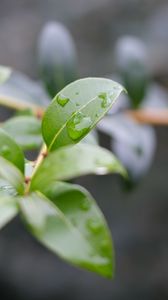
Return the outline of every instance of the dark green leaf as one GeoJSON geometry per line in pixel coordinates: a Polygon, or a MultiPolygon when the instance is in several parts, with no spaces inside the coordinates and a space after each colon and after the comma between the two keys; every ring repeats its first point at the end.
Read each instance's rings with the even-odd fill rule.
{"type": "Polygon", "coordinates": [[[126,176],[125,170],[119,162],[111,152],[98,146],[86,144],[81,144],[74,146],[69,146],[63,147],[49,154],[47,158],[45,158],[43,162],[38,169],[34,175],[31,184],[31,190],[40,190],[42,186],[51,182],[51,181],[64,180],[68,180],[72,178],[84,175],[91,173],[96,174],[119,173],[126,176]]]}
{"type": "Polygon", "coordinates": [[[123,90],[122,86],[112,80],[100,78],[86,78],[74,82],[64,88],[55,98],[49,106],[44,116],[42,124],[42,133],[49,150],[51,151],[61,146],[77,143],[93,128],[112,106],[117,98],[123,90]]]}
{"type": "Polygon", "coordinates": [[[144,43],[140,39],[130,36],[125,36],[120,38],[116,46],[116,53],[115,60],[118,65],[119,72],[122,78],[122,82],[127,91],[131,101],[132,107],[137,108],[143,100],[146,94],[149,81],[149,76],[147,66],[147,60],[146,49],[144,43]]]}
{"type": "Polygon", "coordinates": [[[88,192],[82,188],[68,184],[62,183],[57,183],[56,185],[52,184],[45,190],[45,194],[50,196],[51,200],[46,196],[38,192],[31,195],[20,202],[23,215],[31,231],[35,236],[38,239],[51,250],[67,261],[75,265],[97,273],[103,276],[110,277],[112,276],[114,265],[114,256],[109,232],[103,216],[96,204],[94,200],[88,192]]]}
{"type": "Polygon", "coordinates": [[[0,129],[0,156],[4,156],[3,157],[11,162],[18,168],[23,172],[24,172],[24,156],[22,151],[20,148],[10,136],[1,128],[0,129]]]}
{"type": "Polygon", "coordinates": [[[8,132],[22,148],[24,150],[29,150],[33,149],[38,148],[40,147],[42,143],[41,128],[41,121],[36,118],[32,116],[22,116],[18,117],[15,117],[9,120],[3,124],[3,126],[4,130],[8,132]]]}
{"type": "Polygon", "coordinates": [[[45,84],[47,90],[52,98],[65,86],[76,79],[77,73],[76,66],[77,68],[77,61],[75,45],[71,36],[69,32],[62,24],[55,22],[48,22],[44,28],[40,36],[38,47],[38,55],[40,72],[43,80],[45,84]]]}
{"type": "Polygon", "coordinates": [[[17,205],[15,199],[13,197],[5,195],[4,193],[0,193],[0,229],[6,225],[9,222],[17,215],[18,211],[17,205]]]}
{"type": "Polygon", "coordinates": [[[4,158],[0,156],[0,178],[4,180],[10,184],[8,185],[10,185],[15,188],[15,189],[19,194],[23,194],[24,188],[24,179],[23,175],[18,168],[17,168],[10,162],[4,158]]]}

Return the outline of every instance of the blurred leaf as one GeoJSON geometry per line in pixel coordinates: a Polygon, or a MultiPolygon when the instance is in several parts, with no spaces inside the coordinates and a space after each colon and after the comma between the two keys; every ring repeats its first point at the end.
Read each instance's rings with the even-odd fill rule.
{"type": "Polygon", "coordinates": [[[23,194],[24,188],[24,179],[23,175],[18,168],[17,168],[10,162],[4,158],[0,156],[0,178],[4,180],[10,184],[8,185],[10,185],[15,188],[15,189],[19,194],[23,194]]]}
{"type": "Polygon", "coordinates": [[[7,121],[3,124],[3,129],[14,138],[17,143],[21,146],[23,150],[28,150],[35,149],[40,147],[42,143],[41,126],[41,121],[36,118],[32,116],[18,116],[20,117],[15,117],[7,121]]]}
{"type": "Polygon", "coordinates": [[[23,199],[20,203],[22,212],[32,234],[47,247],[62,258],[76,266],[95,272],[103,276],[110,277],[112,276],[113,262],[114,257],[109,232],[103,216],[90,194],[82,188],[63,183],[62,184],[50,185],[51,190],[47,189],[45,192],[51,196],[51,200],[39,192],[32,194],[28,197],[23,199]]]}
{"type": "Polygon", "coordinates": [[[47,95],[44,90],[39,83],[31,80],[30,78],[23,74],[15,71],[13,71],[10,77],[4,84],[0,85],[0,103],[9,101],[12,106],[13,104],[13,108],[17,107],[19,104],[23,109],[23,110],[27,109],[31,109],[35,106],[36,107],[46,107],[48,104],[49,100],[47,95]]]}
{"type": "Polygon", "coordinates": [[[122,82],[126,89],[130,98],[133,108],[137,108],[143,100],[146,94],[147,89],[149,82],[149,76],[147,67],[147,63],[146,50],[145,46],[141,40],[135,37],[128,36],[124,36],[117,41],[115,52],[115,61],[117,62],[117,66],[121,77],[122,77],[122,82]]]}
{"type": "Polygon", "coordinates": [[[125,116],[120,114],[112,117],[103,119],[99,125],[99,129],[113,138],[112,143],[112,148],[116,155],[123,164],[128,171],[129,174],[133,181],[137,181],[141,177],[147,172],[152,163],[156,147],[156,140],[155,133],[152,127],[144,125],[140,125],[136,123],[132,120],[125,116]]]}
{"type": "Polygon", "coordinates": [[[146,94],[148,83],[147,73],[144,67],[145,66],[143,66],[137,62],[130,64],[128,69],[124,71],[123,72],[122,74],[123,84],[125,87],[131,100],[133,109],[134,108],[138,108],[140,104],[143,100],[146,94]]]}
{"type": "Polygon", "coordinates": [[[9,222],[17,215],[18,211],[17,205],[15,199],[13,197],[5,195],[4,193],[0,193],[0,229],[6,225],[9,222]]]}
{"type": "Polygon", "coordinates": [[[43,80],[45,84],[47,90],[52,98],[64,87],[69,83],[75,80],[77,76],[77,61],[75,45],[69,31],[62,24],[55,22],[50,22],[45,25],[42,31],[39,39],[38,48],[38,56],[40,72],[43,80]]]}
{"type": "Polygon", "coordinates": [[[37,170],[32,179],[31,184],[31,190],[41,190],[41,186],[48,184],[52,181],[63,180],[68,180],[80,176],[90,174],[88,173],[97,174],[118,173],[124,176],[127,174],[124,169],[120,163],[111,152],[105,149],[95,145],[84,144],[80,144],[75,146],[69,146],[63,147],[49,154],[44,160],[37,170]]]}
{"type": "Polygon", "coordinates": [[[11,162],[22,172],[24,172],[24,156],[22,151],[20,148],[10,136],[1,128],[0,129],[0,156],[2,156],[6,159],[11,162]]]}
{"type": "Polygon", "coordinates": [[[123,90],[122,86],[112,80],[100,78],[86,78],[84,79],[78,80],[65,87],[55,98],[49,106],[44,116],[42,124],[42,131],[44,139],[50,151],[54,150],[57,148],[65,145],[74,144],[78,142],[91,131],[99,121],[113,105],[117,98],[123,90]]]}
{"type": "Polygon", "coordinates": [[[10,77],[11,73],[11,69],[7,67],[0,65],[0,84],[2,84],[10,77]]]}

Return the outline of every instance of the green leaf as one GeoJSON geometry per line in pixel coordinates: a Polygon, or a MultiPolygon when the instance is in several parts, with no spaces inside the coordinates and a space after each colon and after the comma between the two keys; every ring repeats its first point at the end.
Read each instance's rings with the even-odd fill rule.
{"type": "Polygon", "coordinates": [[[21,172],[24,172],[24,156],[22,151],[20,148],[10,136],[1,128],[0,129],[0,156],[2,156],[6,159],[13,163],[21,172]]]}
{"type": "Polygon", "coordinates": [[[44,139],[50,151],[62,146],[77,143],[88,133],[107,112],[112,106],[117,98],[123,90],[122,86],[112,80],[100,78],[85,78],[74,82],[65,87],[55,98],[49,106],[44,116],[42,124],[42,131],[44,139]]]}
{"type": "Polygon", "coordinates": [[[4,158],[0,156],[0,178],[5,180],[6,181],[13,187],[14,187],[19,194],[23,194],[24,188],[24,179],[23,175],[18,168],[17,168],[10,162],[4,158]]]}
{"type": "Polygon", "coordinates": [[[24,150],[28,150],[35,149],[40,147],[42,143],[41,128],[41,121],[36,118],[32,116],[18,116],[20,117],[15,117],[9,120],[3,124],[3,129],[11,135],[15,140],[22,148],[24,150]]]}
{"type": "Polygon", "coordinates": [[[65,86],[69,83],[75,80],[77,76],[77,71],[76,69],[77,65],[77,61],[75,45],[70,33],[62,24],[55,22],[49,22],[44,27],[40,36],[38,46],[38,55],[40,72],[45,85],[47,90],[52,98],[65,86]]]}
{"type": "Polygon", "coordinates": [[[31,231],[35,237],[51,250],[67,261],[75,265],[97,273],[103,276],[110,277],[112,276],[114,267],[114,255],[109,231],[103,216],[91,195],[84,189],[78,186],[62,183],[55,184],[51,184],[45,191],[46,196],[38,192],[30,195],[29,197],[23,199],[20,203],[24,218],[28,224],[31,231]],[[51,200],[47,197],[51,197],[51,200]]]}
{"type": "Polygon", "coordinates": [[[0,84],[2,84],[10,77],[11,73],[11,69],[7,67],[0,65],[0,84]]]}
{"type": "Polygon", "coordinates": [[[138,108],[141,103],[146,95],[149,82],[149,77],[147,65],[148,65],[147,60],[147,53],[145,45],[142,40],[131,36],[124,36],[119,39],[117,43],[115,53],[116,53],[115,57],[115,61],[117,62],[119,74],[121,74],[122,82],[126,89],[130,98],[131,102],[133,108],[138,108]]]}
{"type": "Polygon", "coordinates": [[[63,147],[51,153],[45,158],[43,162],[39,167],[33,177],[31,183],[31,190],[40,190],[42,186],[48,184],[52,181],[63,180],[68,180],[79,176],[86,175],[90,173],[97,174],[119,173],[125,176],[126,174],[124,169],[120,163],[111,152],[98,146],[86,144],[81,144],[74,146],[69,146],[63,147]]]}
{"type": "Polygon", "coordinates": [[[0,230],[3,227],[9,222],[16,216],[18,212],[18,208],[15,199],[13,197],[5,195],[4,193],[0,193],[0,230]]]}

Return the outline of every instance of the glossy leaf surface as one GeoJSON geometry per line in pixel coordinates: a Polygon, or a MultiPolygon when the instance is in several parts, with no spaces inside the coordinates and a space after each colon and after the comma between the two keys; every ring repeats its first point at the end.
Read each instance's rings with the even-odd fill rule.
{"type": "Polygon", "coordinates": [[[24,172],[24,156],[22,151],[20,148],[10,136],[1,128],[0,129],[0,156],[1,156],[13,163],[21,172],[24,172]]]}
{"type": "Polygon", "coordinates": [[[81,144],[74,146],[69,146],[63,147],[51,153],[45,158],[43,162],[38,169],[33,178],[31,184],[31,190],[40,190],[42,186],[48,184],[52,181],[63,180],[68,180],[80,176],[90,174],[88,173],[96,174],[119,173],[123,175],[126,175],[125,171],[121,164],[111,152],[101,147],[87,144],[81,144]]]}
{"type": "Polygon", "coordinates": [[[69,184],[60,183],[56,185],[51,184],[50,189],[46,190],[45,194],[51,197],[51,200],[45,196],[38,192],[31,195],[20,202],[23,215],[33,235],[51,250],[67,261],[79,267],[81,267],[107,277],[111,277],[112,275],[113,252],[109,232],[103,216],[90,194],[83,189],[77,186],[73,186],[69,184]]]}
{"type": "Polygon", "coordinates": [[[42,124],[42,133],[49,150],[52,151],[57,148],[65,145],[74,144],[80,141],[88,133],[107,112],[112,106],[117,98],[123,90],[122,86],[112,80],[100,78],[85,78],[74,82],[65,87],[55,98],[49,106],[44,116],[42,124]]]}

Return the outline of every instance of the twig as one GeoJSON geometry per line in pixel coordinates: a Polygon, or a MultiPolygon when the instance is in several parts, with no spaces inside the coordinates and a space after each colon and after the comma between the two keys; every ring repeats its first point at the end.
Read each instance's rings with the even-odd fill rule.
{"type": "Polygon", "coordinates": [[[168,125],[168,109],[139,109],[137,110],[128,110],[125,112],[126,114],[140,123],[144,124],[157,125],[168,125]]]}
{"type": "Polygon", "coordinates": [[[47,152],[47,148],[45,144],[44,144],[41,149],[38,156],[36,161],[34,163],[34,168],[33,172],[26,185],[25,192],[25,194],[26,196],[29,192],[31,184],[31,181],[34,175],[48,153],[47,152]]]}

